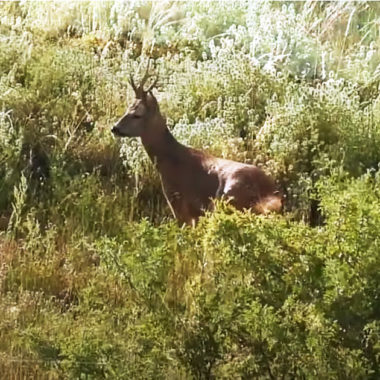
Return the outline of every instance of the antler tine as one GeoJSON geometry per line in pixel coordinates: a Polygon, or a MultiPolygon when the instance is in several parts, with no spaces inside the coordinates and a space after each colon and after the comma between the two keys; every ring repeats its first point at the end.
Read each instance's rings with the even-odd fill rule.
{"type": "Polygon", "coordinates": [[[148,59],[148,61],[146,71],[143,78],[142,79],[140,83],[140,88],[142,88],[142,90],[145,83],[149,77],[149,73],[150,59],[148,59]]]}
{"type": "Polygon", "coordinates": [[[155,81],[154,79],[154,81],[149,87],[146,91],[147,92],[153,91],[152,90],[156,85],[158,81],[159,77],[157,74],[155,81]]]}
{"type": "Polygon", "coordinates": [[[132,74],[130,74],[130,83],[135,93],[137,93],[137,88],[134,82],[132,74]]]}

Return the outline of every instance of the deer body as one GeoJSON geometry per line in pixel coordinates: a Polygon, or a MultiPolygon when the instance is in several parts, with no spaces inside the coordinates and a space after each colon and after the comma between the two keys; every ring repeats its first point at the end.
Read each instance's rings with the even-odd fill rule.
{"type": "Polygon", "coordinates": [[[161,177],[163,191],[173,215],[182,223],[194,224],[205,211],[213,208],[213,199],[224,197],[239,210],[246,209],[251,209],[259,213],[281,210],[281,198],[276,191],[274,181],[260,169],[255,166],[214,157],[200,150],[184,146],[176,140],[167,128],[165,119],[161,116],[157,102],[150,90],[144,91],[142,85],[137,89],[132,80],[132,85],[136,93],[136,101],[123,117],[117,123],[111,130],[116,136],[140,137],[143,145],[151,160],[156,164],[161,177]]]}

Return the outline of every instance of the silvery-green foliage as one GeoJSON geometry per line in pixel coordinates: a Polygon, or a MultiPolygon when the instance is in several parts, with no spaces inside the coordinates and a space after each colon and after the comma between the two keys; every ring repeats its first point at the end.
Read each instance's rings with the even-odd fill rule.
{"type": "Polygon", "coordinates": [[[121,143],[120,154],[123,164],[127,167],[128,171],[132,174],[136,182],[136,186],[138,186],[139,179],[143,176],[148,175],[153,172],[153,168],[148,156],[138,138],[133,139],[126,139],[121,143]]]}
{"type": "Polygon", "coordinates": [[[11,191],[12,187],[19,177],[18,166],[19,158],[22,148],[22,139],[12,122],[11,111],[5,112],[0,112],[0,189],[2,189],[0,197],[0,204],[2,208],[8,204],[11,197],[11,191]]]}
{"type": "Polygon", "coordinates": [[[274,72],[281,70],[290,73],[297,73],[302,77],[311,77],[315,75],[317,61],[321,51],[321,47],[319,41],[306,32],[306,26],[301,14],[295,11],[294,4],[283,5],[273,9],[269,2],[249,2],[246,17],[246,31],[243,35],[248,36],[248,53],[265,71],[274,72]]]}
{"type": "Polygon", "coordinates": [[[188,119],[182,119],[174,126],[173,133],[176,138],[184,144],[196,148],[202,149],[224,157],[228,154],[232,142],[238,139],[235,134],[233,124],[227,123],[222,119],[216,118],[214,119],[207,119],[203,121],[197,119],[194,123],[190,123],[188,119]]]}
{"type": "Polygon", "coordinates": [[[6,112],[2,111],[4,112],[0,112],[0,147],[1,145],[0,158],[1,165],[6,171],[11,169],[11,163],[20,151],[20,139],[15,127],[12,122],[11,113],[10,111],[6,112]]]}

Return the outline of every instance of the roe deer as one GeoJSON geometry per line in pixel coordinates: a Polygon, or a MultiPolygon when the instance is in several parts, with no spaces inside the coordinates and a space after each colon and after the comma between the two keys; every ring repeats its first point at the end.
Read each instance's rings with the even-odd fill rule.
{"type": "Polygon", "coordinates": [[[158,103],[152,92],[157,80],[144,91],[144,85],[148,78],[148,69],[139,86],[136,86],[131,75],[130,83],[135,93],[135,101],[112,129],[113,134],[120,137],[140,137],[143,145],[151,160],[156,163],[160,174],[164,195],[174,216],[181,223],[194,224],[205,211],[213,208],[213,199],[224,197],[237,209],[251,209],[257,213],[267,213],[271,211],[280,211],[282,206],[281,196],[276,189],[273,179],[256,166],[214,157],[200,150],[184,146],[175,139],[166,126],[166,121],[160,112],[158,103]]]}

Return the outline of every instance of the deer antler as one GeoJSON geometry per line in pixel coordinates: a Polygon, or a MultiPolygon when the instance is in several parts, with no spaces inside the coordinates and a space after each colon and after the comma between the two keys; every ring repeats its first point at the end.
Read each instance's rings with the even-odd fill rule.
{"type": "Polygon", "coordinates": [[[130,74],[130,79],[129,81],[133,89],[136,94],[141,93],[147,93],[151,91],[156,85],[159,78],[159,77],[158,73],[157,76],[153,83],[149,86],[147,90],[144,90],[144,86],[149,77],[150,60],[148,58],[148,61],[145,73],[143,77],[140,82],[139,86],[137,87],[133,79],[132,74],[130,74]]]}
{"type": "Polygon", "coordinates": [[[130,74],[130,79],[129,81],[135,93],[136,93],[136,95],[138,90],[134,82],[132,74],[130,74]]]}
{"type": "Polygon", "coordinates": [[[152,84],[150,85],[146,91],[147,92],[153,91],[152,90],[156,85],[158,81],[159,77],[158,73],[156,77],[156,78],[152,84]]]}
{"type": "Polygon", "coordinates": [[[148,58],[148,61],[146,71],[140,83],[140,88],[143,90],[144,85],[149,77],[149,71],[150,61],[148,58]]]}

